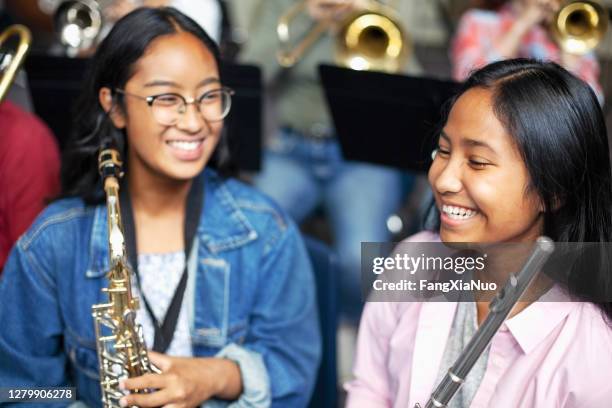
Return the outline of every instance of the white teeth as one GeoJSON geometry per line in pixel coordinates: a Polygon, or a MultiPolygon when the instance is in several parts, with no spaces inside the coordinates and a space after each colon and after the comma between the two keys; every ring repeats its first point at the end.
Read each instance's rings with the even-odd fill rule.
{"type": "Polygon", "coordinates": [[[454,219],[463,220],[471,218],[476,215],[478,211],[456,206],[442,205],[442,211],[447,214],[449,218],[454,219]]]}
{"type": "Polygon", "coordinates": [[[173,147],[183,150],[188,151],[192,151],[198,148],[202,142],[203,141],[200,140],[196,141],[169,141],[166,143],[173,147]]]}

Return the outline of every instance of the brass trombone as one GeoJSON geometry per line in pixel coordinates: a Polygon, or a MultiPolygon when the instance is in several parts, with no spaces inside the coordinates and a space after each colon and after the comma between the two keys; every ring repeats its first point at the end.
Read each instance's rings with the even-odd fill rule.
{"type": "Polygon", "coordinates": [[[0,102],[2,102],[11,86],[14,79],[27,53],[31,43],[31,34],[29,29],[22,25],[11,25],[0,34],[0,49],[2,49],[8,39],[13,36],[19,36],[19,42],[14,54],[6,54],[2,60],[0,60],[0,102]]]}
{"type": "Polygon", "coordinates": [[[607,31],[609,15],[606,9],[599,0],[576,0],[571,1],[567,1],[557,12],[554,17],[550,28],[552,36],[562,49],[566,52],[579,55],[584,54],[594,49],[601,40],[607,31]]]}
{"type": "MultiPolygon", "coordinates": [[[[376,70],[388,72],[397,72],[402,69],[412,51],[407,33],[400,23],[394,10],[376,1],[371,0],[366,8],[349,14],[338,25],[339,29],[336,35],[335,59],[338,64],[355,70],[376,70]]],[[[277,27],[277,34],[281,47],[277,55],[277,60],[282,67],[290,67],[297,63],[308,49],[314,45],[331,27],[333,23],[329,21],[322,21],[312,26],[301,41],[292,47],[290,29],[291,22],[306,9],[306,0],[302,0],[294,5],[284,14],[280,17],[277,27]]]]}

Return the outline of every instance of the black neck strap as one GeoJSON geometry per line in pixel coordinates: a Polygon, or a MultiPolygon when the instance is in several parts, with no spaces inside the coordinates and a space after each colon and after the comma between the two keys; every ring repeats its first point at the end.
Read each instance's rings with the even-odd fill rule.
{"type": "Polygon", "coordinates": [[[187,199],[184,232],[185,267],[179,283],[177,287],[163,321],[161,325],[155,316],[149,302],[143,293],[138,270],[138,264],[136,232],[133,213],[127,181],[124,182],[120,190],[121,212],[124,228],[128,258],[136,277],[136,281],[147,312],[154,326],[154,338],[153,351],[164,353],[168,349],[173,337],[187,284],[189,257],[198,225],[203,204],[203,183],[200,177],[193,179],[187,199]]]}

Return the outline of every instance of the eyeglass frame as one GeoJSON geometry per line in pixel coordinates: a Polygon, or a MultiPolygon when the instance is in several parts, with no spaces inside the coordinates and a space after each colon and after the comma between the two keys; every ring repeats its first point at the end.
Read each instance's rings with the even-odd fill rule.
{"type": "MultiPolygon", "coordinates": [[[[145,101],[150,108],[153,108],[153,104],[157,98],[164,96],[170,95],[179,97],[183,101],[183,105],[185,108],[189,105],[193,104],[198,112],[206,121],[213,122],[218,122],[224,120],[230,112],[232,103],[231,97],[235,94],[234,90],[223,85],[222,87],[211,90],[204,93],[199,98],[191,98],[189,100],[179,93],[172,92],[168,92],[147,96],[143,96],[126,91],[120,88],[115,88],[114,91],[120,94],[137,98],[145,101]],[[202,112],[201,112],[199,103],[209,94],[213,92],[217,92],[219,91],[223,91],[227,93],[228,97],[228,106],[225,113],[221,118],[213,120],[206,118],[202,112]]],[[[186,109],[183,112],[177,111],[178,115],[185,115],[186,109]]],[[[156,121],[162,125],[171,126],[167,124],[161,124],[156,117],[156,121]]]]}

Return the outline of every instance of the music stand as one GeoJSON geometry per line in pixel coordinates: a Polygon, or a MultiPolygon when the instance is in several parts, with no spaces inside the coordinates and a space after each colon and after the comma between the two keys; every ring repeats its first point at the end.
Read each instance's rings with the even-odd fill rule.
{"type": "MultiPolygon", "coordinates": [[[[60,57],[41,55],[30,55],[25,62],[35,113],[45,121],[57,137],[60,147],[64,146],[70,134],[75,102],[83,86],[83,81],[89,61],[88,59],[60,57]]],[[[256,171],[260,169],[262,142],[262,100],[263,96],[261,71],[258,67],[249,65],[238,65],[223,63],[221,69],[221,76],[224,84],[235,90],[235,94],[232,99],[232,110],[224,125],[228,136],[232,162],[239,170],[256,171]]]]}
{"type": "Polygon", "coordinates": [[[431,153],[436,141],[435,132],[442,119],[441,114],[444,103],[457,91],[459,84],[455,82],[430,78],[388,74],[379,72],[359,71],[324,64],[319,66],[319,73],[324,89],[329,109],[344,156],[348,160],[363,161],[421,172],[427,171],[431,158],[431,153]]]}

